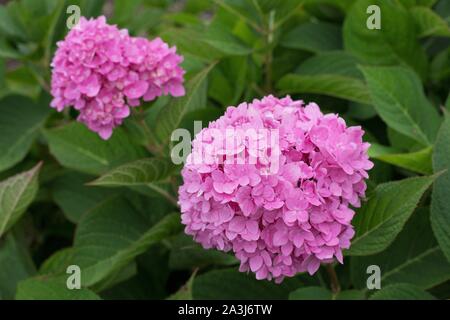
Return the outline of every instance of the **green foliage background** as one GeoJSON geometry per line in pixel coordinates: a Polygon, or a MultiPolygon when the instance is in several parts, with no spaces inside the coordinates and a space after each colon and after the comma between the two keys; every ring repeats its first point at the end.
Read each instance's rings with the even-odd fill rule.
{"type": "Polygon", "coordinates": [[[113,1],[91,0],[13,0],[0,5],[0,182],[0,299],[249,299],[446,299],[450,298],[450,133],[450,27],[450,0],[117,0],[113,1]],[[328,272],[323,266],[314,277],[301,274],[278,285],[237,271],[237,262],[233,256],[215,251],[202,249],[183,233],[176,202],[176,191],[180,181],[180,168],[170,162],[171,132],[182,126],[193,131],[193,120],[202,120],[204,125],[221,115],[227,106],[269,94],[288,95],[308,101],[316,101],[325,112],[338,112],[350,124],[363,126],[375,167],[370,173],[368,196],[354,218],[356,235],[342,265],[333,266],[341,289],[332,286],[328,272]],[[163,97],[139,107],[109,141],[103,141],[76,120],[76,111],[58,113],[49,107],[50,63],[57,41],[66,35],[67,6],[78,4],[84,17],[106,14],[109,21],[129,30],[132,35],[160,36],[184,56],[183,66],[187,71],[187,95],[179,99],[163,97]],[[68,290],[66,268],[74,263],[82,269],[82,290],[68,290]],[[366,26],[368,5],[381,7],[381,30],[369,30],[366,26]],[[381,269],[381,290],[367,290],[368,265],[378,265],[381,269]]]}

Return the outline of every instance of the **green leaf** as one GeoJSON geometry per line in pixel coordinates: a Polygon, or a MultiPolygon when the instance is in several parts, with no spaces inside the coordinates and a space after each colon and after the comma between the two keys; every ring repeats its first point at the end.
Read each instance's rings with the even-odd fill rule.
{"type": "Polygon", "coordinates": [[[438,136],[434,149],[433,158],[433,168],[435,172],[446,170],[436,181],[433,187],[431,211],[431,221],[433,230],[437,240],[449,262],[450,260],[450,204],[449,200],[450,188],[450,172],[449,168],[450,162],[450,116],[447,114],[440,130],[438,136]]]}
{"type": "Polygon", "coordinates": [[[435,138],[440,121],[437,110],[432,106],[425,96],[420,81],[416,75],[407,68],[397,67],[363,67],[361,68],[367,81],[373,103],[380,117],[391,127],[397,131],[414,139],[426,146],[431,145],[435,138]]]}
{"type": "Polygon", "coordinates": [[[394,284],[381,289],[375,293],[370,297],[370,300],[434,300],[435,298],[430,294],[426,292],[415,286],[408,284],[394,284]]]}
{"type": "Polygon", "coordinates": [[[41,87],[33,73],[31,68],[24,67],[20,67],[11,71],[7,72],[5,79],[5,88],[9,94],[20,95],[28,97],[32,99],[37,99],[41,91],[41,87]]]}
{"type": "Polygon", "coordinates": [[[343,32],[345,49],[366,63],[372,65],[391,65],[398,64],[411,66],[422,78],[426,75],[427,61],[424,51],[416,39],[417,36],[414,22],[410,14],[398,1],[388,0],[361,0],[355,2],[347,14],[344,24],[343,32]],[[381,29],[369,29],[366,25],[370,15],[366,13],[367,9],[370,5],[375,5],[379,6],[381,13],[381,29]]]}
{"type": "Polygon", "coordinates": [[[281,284],[277,284],[267,281],[259,281],[255,279],[253,274],[247,274],[239,272],[235,269],[215,270],[198,276],[195,278],[193,286],[193,295],[194,299],[231,299],[235,300],[256,299],[287,299],[290,292],[298,288],[301,284],[299,280],[294,278],[284,280],[281,284]]]}
{"type": "Polygon", "coordinates": [[[93,177],[91,176],[76,172],[68,172],[55,179],[52,183],[52,190],[53,198],[56,203],[63,211],[66,217],[71,221],[77,224],[82,215],[95,207],[98,203],[107,198],[112,197],[118,194],[119,190],[114,190],[96,187],[86,186],[87,182],[92,181],[93,177]]]}
{"type": "Polygon", "coordinates": [[[167,300],[193,300],[192,289],[194,281],[197,271],[195,270],[185,285],[182,286],[177,292],[170,296],[167,300]]]}
{"type": "Polygon", "coordinates": [[[103,6],[105,1],[106,0],[71,0],[70,4],[78,5],[80,7],[82,15],[83,16],[87,18],[96,17],[100,15],[101,15],[103,6]]]}
{"type": "Polygon", "coordinates": [[[364,300],[365,298],[365,294],[363,291],[357,290],[345,290],[337,293],[333,298],[335,300],[364,300]]]}
{"type": "Polygon", "coordinates": [[[1,33],[13,38],[17,38],[23,41],[26,37],[26,31],[24,29],[22,24],[15,13],[17,10],[19,4],[16,2],[10,2],[6,5],[0,6],[0,31],[1,33]]]}
{"type": "Polygon", "coordinates": [[[431,163],[432,147],[428,147],[424,149],[415,152],[407,153],[402,153],[394,148],[383,146],[372,142],[369,152],[370,157],[414,172],[420,173],[425,175],[433,173],[432,165],[431,163]]]}
{"type": "Polygon", "coordinates": [[[36,270],[30,255],[27,250],[23,242],[16,235],[8,234],[4,240],[0,240],[0,299],[13,299],[15,295],[18,282],[27,278],[35,274],[36,270]]]}
{"type": "Polygon", "coordinates": [[[350,263],[352,281],[356,288],[366,289],[366,281],[368,276],[366,272],[368,266],[373,265],[379,266],[381,270],[381,285],[385,286],[397,283],[407,283],[415,285],[423,289],[429,289],[450,279],[450,266],[438,245],[433,235],[430,224],[428,208],[419,208],[412,216],[394,242],[384,251],[375,255],[360,257],[352,257],[350,263]]]}
{"type": "Polygon", "coordinates": [[[323,287],[315,286],[316,287],[303,287],[291,292],[289,296],[289,300],[360,300],[364,299],[364,292],[356,290],[347,290],[341,291],[335,294],[334,294],[329,290],[323,287]]]}
{"type": "Polygon", "coordinates": [[[296,73],[303,75],[314,75],[319,74],[338,75],[358,79],[364,79],[362,72],[357,68],[359,61],[355,57],[348,53],[343,51],[328,51],[312,57],[306,60],[296,69],[296,73]]]}
{"type": "Polygon", "coordinates": [[[182,233],[175,238],[171,245],[172,248],[170,252],[169,263],[169,267],[172,269],[179,270],[195,268],[200,268],[212,265],[221,266],[229,266],[238,264],[238,260],[234,256],[217,250],[211,249],[206,250],[197,243],[193,241],[192,237],[186,235],[182,233]]]}
{"type": "Polygon", "coordinates": [[[143,157],[145,153],[143,149],[133,144],[124,131],[120,128],[116,128],[112,137],[108,140],[104,141],[95,133],[90,131],[81,123],[73,122],[64,126],[48,130],[44,132],[49,144],[50,151],[63,166],[88,173],[95,174],[100,174],[121,164],[143,157]]]}
{"type": "Polygon", "coordinates": [[[67,271],[67,267],[71,265],[71,260],[73,259],[74,251],[73,247],[68,247],[55,252],[48,258],[44,261],[40,267],[39,272],[40,275],[58,275],[63,274],[67,271]]]}
{"type": "Polygon", "coordinates": [[[278,82],[277,87],[279,89],[284,93],[309,93],[329,95],[330,96],[362,103],[370,104],[370,96],[366,86],[361,80],[335,74],[336,75],[307,75],[289,74],[285,76],[278,82]]]}
{"type": "Polygon", "coordinates": [[[44,104],[46,102],[35,103],[27,98],[18,96],[10,96],[0,101],[0,112],[2,116],[0,118],[0,150],[2,150],[0,157],[0,172],[13,166],[24,158],[38,134],[39,130],[43,125],[45,120],[49,114],[50,108],[44,104]]]}
{"type": "Polygon", "coordinates": [[[321,287],[303,287],[305,288],[301,288],[294,291],[289,294],[289,300],[331,300],[332,298],[332,293],[328,289],[321,287]]]}
{"type": "Polygon", "coordinates": [[[44,278],[30,278],[19,283],[16,298],[18,300],[98,300],[101,298],[90,290],[85,288],[71,290],[67,288],[66,284],[63,278],[54,279],[52,278],[48,279],[44,278]]]}
{"type": "Polygon", "coordinates": [[[308,22],[298,26],[286,34],[281,40],[281,45],[287,48],[306,50],[317,53],[325,51],[342,49],[342,40],[341,30],[339,26],[330,23],[322,22],[308,22]]]}
{"type": "Polygon", "coordinates": [[[38,175],[42,164],[40,163],[28,171],[14,176],[0,183],[0,237],[21,217],[33,200],[37,193],[38,189],[38,175]]]}
{"type": "Polygon", "coordinates": [[[416,207],[423,194],[430,186],[436,178],[436,176],[425,176],[406,179],[398,181],[385,183],[378,185],[370,196],[367,202],[358,210],[352,223],[355,227],[356,233],[351,246],[347,254],[352,255],[370,255],[381,251],[387,247],[395,238],[402,229],[416,207]]]}
{"type": "Polygon", "coordinates": [[[188,82],[186,86],[186,95],[181,98],[173,99],[171,103],[160,111],[155,124],[155,133],[160,143],[163,145],[167,144],[170,140],[171,135],[173,131],[178,128],[185,115],[189,112],[206,106],[206,93],[207,75],[215,65],[215,63],[213,63],[199,73],[188,82]]]}
{"type": "Polygon", "coordinates": [[[165,217],[155,225],[151,227],[151,216],[145,216],[141,213],[126,200],[119,198],[115,198],[103,202],[83,217],[80,222],[75,236],[73,264],[78,264],[83,271],[82,284],[86,286],[91,286],[114,275],[132,261],[135,257],[144,252],[152,245],[180,231],[181,226],[179,214],[172,214],[165,217]]]}
{"type": "Polygon", "coordinates": [[[415,7],[411,9],[411,13],[414,19],[419,31],[419,37],[436,36],[443,36],[450,37],[450,28],[448,22],[443,19],[430,8],[422,7],[415,7]]]}
{"type": "Polygon", "coordinates": [[[227,30],[226,26],[221,25],[217,23],[214,23],[207,28],[204,32],[199,31],[200,36],[200,40],[218,50],[226,55],[232,55],[230,56],[241,55],[246,55],[251,54],[252,50],[243,44],[227,30]]]}
{"type": "Polygon", "coordinates": [[[446,100],[445,105],[445,109],[450,112],[450,91],[449,93],[446,100]]]}
{"type": "Polygon", "coordinates": [[[177,50],[181,52],[190,54],[199,58],[205,61],[213,61],[224,57],[233,56],[239,56],[251,54],[252,49],[248,47],[228,31],[227,27],[215,23],[205,28],[206,27],[193,26],[189,28],[178,29],[169,29],[164,31],[161,36],[164,39],[169,43],[177,46],[177,50]]]}
{"type": "Polygon", "coordinates": [[[93,186],[138,186],[158,182],[168,177],[170,173],[175,169],[170,159],[149,158],[147,159],[143,159],[122,165],[108,172],[89,184],[93,186]]]}

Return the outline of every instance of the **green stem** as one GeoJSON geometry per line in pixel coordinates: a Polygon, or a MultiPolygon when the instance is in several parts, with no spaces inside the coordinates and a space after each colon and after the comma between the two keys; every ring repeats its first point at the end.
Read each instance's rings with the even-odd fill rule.
{"type": "Polygon", "coordinates": [[[334,268],[332,264],[327,264],[326,267],[326,269],[330,279],[330,283],[331,289],[334,295],[335,295],[340,292],[341,288],[340,289],[340,284],[336,273],[334,268]]]}

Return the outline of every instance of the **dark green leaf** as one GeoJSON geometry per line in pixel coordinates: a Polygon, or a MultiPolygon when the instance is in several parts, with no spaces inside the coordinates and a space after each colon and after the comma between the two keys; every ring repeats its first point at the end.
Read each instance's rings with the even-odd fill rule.
{"type": "Polygon", "coordinates": [[[170,159],[149,158],[147,159],[143,159],[122,165],[108,172],[89,184],[93,186],[138,186],[158,182],[166,178],[175,169],[170,159]]]}
{"type": "Polygon", "coordinates": [[[2,115],[0,118],[0,150],[2,151],[0,155],[0,172],[11,167],[23,159],[30,148],[32,144],[50,111],[49,107],[45,105],[45,101],[41,99],[40,103],[35,103],[27,98],[16,96],[10,96],[0,101],[0,112],[2,115]]]}
{"type": "Polygon", "coordinates": [[[17,290],[16,299],[21,300],[96,300],[100,299],[96,294],[88,289],[84,288],[71,290],[67,288],[66,284],[63,278],[54,279],[38,278],[31,278],[24,281],[20,282],[17,290]]]}
{"type": "Polygon", "coordinates": [[[319,52],[342,49],[342,39],[341,30],[339,26],[330,23],[322,22],[307,22],[309,23],[302,24],[286,34],[281,41],[281,45],[288,48],[299,49],[315,52],[319,52]]]}
{"type": "Polygon", "coordinates": [[[361,0],[355,2],[348,13],[345,20],[343,33],[345,48],[365,63],[373,65],[381,65],[406,64],[412,67],[421,77],[425,76],[427,65],[426,55],[416,39],[417,36],[414,22],[409,12],[398,1],[386,0],[361,0]],[[381,29],[368,29],[366,23],[370,16],[367,12],[367,8],[372,5],[376,5],[380,8],[381,16],[381,29]]]}
{"type": "Polygon", "coordinates": [[[235,300],[254,299],[286,299],[293,290],[302,284],[296,279],[285,279],[282,284],[277,284],[267,281],[259,281],[255,279],[253,274],[238,273],[237,269],[219,270],[215,270],[196,277],[194,281],[193,290],[193,295],[194,299],[231,299],[235,300]]]}
{"type": "Polygon", "coordinates": [[[93,174],[97,174],[102,173],[119,165],[145,156],[144,150],[131,142],[125,132],[120,128],[116,128],[112,137],[108,140],[104,141],[95,133],[90,131],[82,124],[74,122],[63,126],[45,131],[45,135],[49,143],[50,151],[57,159],[61,164],[69,168],[93,174]]]}
{"type": "Polygon", "coordinates": [[[352,223],[355,227],[356,233],[351,246],[347,253],[351,255],[370,255],[381,251],[387,247],[395,238],[402,229],[416,207],[423,194],[430,186],[436,178],[436,176],[427,176],[423,177],[410,178],[398,181],[385,183],[378,185],[371,195],[366,203],[358,210],[352,223]]]}
{"type": "Polygon", "coordinates": [[[429,220],[429,208],[420,208],[413,215],[395,241],[384,251],[378,254],[369,256],[351,258],[351,274],[354,285],[358,288],[366,288],[366,280],[369,276],[366,272],[368,266],[373,265],[379,266],[381,271],[381,285],[384,286],[397,283],[407,283],[415,285],[423,289],[429,289],[450,279],[450,266],[433,236],[429,220]]]}
{"type": "Polygon", "coordinates": [[[415,286],[407,284],[395,284],[386,287],[375,293],[369,298],[372,300],[434,300],[435,298],[430,294],[426,292],[415,286]]]}
{"type": "Polygon", "coordinates": [[[332,298],[332,294],[328,289],[321,287],[305,287],[296,290],[289,294],[289,300],[331,300],[332,298]]]}
{"type": "Polygon", "coordinates": [[[181,227],[179,214],[168,215],[154,226],[150,227],[150,217],[143,215],[138,211],[127,201],[119,198],[115,198],[101,203],[81,219],[75,237],[73,264],[78,264],[83,271],[82,284],[86,286],[91,286],[113,275],[123,268],[135,258],[153,244],[162,240],[178,232],[181,227]]]}
{"type": "Polygon", "coordinates": [[[0,299],[13,299],[15,295],[16,289],[18,282],[27,278],[35,274],[36,272],[32,259],[24,245],[14,234],[8,234],[5,239],[0,241],[0,299]]]}
{"type": "Polygon", "coordinates": [[[435,138],[440,121],[437,111],[425,97],[422,86],[419,79],[413,72],[408,69],[400,67],[363,67],[362,70],[367,81],[373,103],[380,117],[391,127],[397,131],[414,139],[426,146],[432,144],[435,138]]]}

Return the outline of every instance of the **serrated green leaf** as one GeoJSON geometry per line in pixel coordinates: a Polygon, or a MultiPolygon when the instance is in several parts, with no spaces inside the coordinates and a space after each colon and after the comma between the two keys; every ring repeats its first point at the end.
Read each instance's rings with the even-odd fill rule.
{"type": "Polygon", "coordinates": [[[415,286],[408,284],[393,284],[374,293],[370,298],[370,300],[434,300],[435,298],[430,294],[415,286]]]}
{"type": "Polygon", "coordinates": [[[159,182],[168,177],[175,167],[172,163],[170,159],[149,158],[147,159],[142,159],[122,165],[108,172],[90,183],[88,185],[97,186],[136,186],[147,185],[151,183],[159,182]]]}
{"type": "Polygon", "coordinates": [[[446,170],[436,181],[433,187],[431,211],[431,222],[434,233],[439,244],[448,260],[450,261],[450,204],[449,200],[450,190],[450,172],[449,168],[450,162],[450,116],[446,115],[445,120],[440,129],[434,149],[433,158],[433,168],[435,172],[446,170]]]}
{"type": "Polygon", "coordinates": [[[397,131],[412,138],[426,146],[431,145],[435,139],[440,120],[437,111],[425,97],[421,83],[417,76],[411,71],[405,68],[396,66],[397,67],[361,67],[367,82],[368,86],[374,106],[381,118],[391,127],[397,131]]]}
{"type": "Polygon", "coordinates": [[[368,266],[373,265],[379,266],[381,271],[381,277],[380,279],[382,287],[397,283],[407,283],[418,286],[422,289],[429,289],[450,279],[450,266],[433,236],[429,219],[429,208],[418,208],[394,242],[384,251],[375,255],[360,257],[352,257],[350,263],[352,281],[356,288],[366,289],[366,282],[368,275],[366,272],[368,266]]]}
{"type": "Polygon", "coordinates": [[[422,7],[418,6],[411,9],[411,13],[414,19],[419,31],[419,37],[436,36],[443,36],[450,37],[450,28],[448,22],[443,19],[430,8],[422,7]]]}
{"type": "Polygon", "coordinates": [[[414,172],[420,173],[425,175],[433,173],[432,165],[431,163],[432,147],[428,147],[424,149],[420,150],[416,152],[406,153],[402,153],[394,148],[383,146],[372,142],[369,152],[370,157],[414,172]]]}
{"type": "Polygon", "coordinates": [[[108,140],[104,141],[95,133],[88,130],[83,124],[74,122],[63,126],[48,130],[44,132],[49,144],[50,151],[63,166],[73,169],[92,174],[100,174],[121,164],[144,157],[145,153],[143,149],[133,144],[124,131],[120,128],[116,128],[112,137],[108,140]]]}
{"type": "Polygon", "coordinates": [[[14,176],[0,183],[0,237],[21,217],[33,200],[37,193],[38,189],[38,175],[42,164],[40,163],[28,171],[14,176]]]}
{"type": "Polygon", "coordinates": [[[436,178],[436,176],[425,176],[406,179],[398,181],[385,183],[378,185],[370,196],[367,202],[358,210],[352,223],[354,225],[356,233],[351,246],[347,254],[352,255],[370,255],[381,251],[391,244],[415,209],[424,192],[427,190],[436,178]]]}
{"type": "Polygon", "coordinates": [[[98,300],[101,298],[90,290],[85,288],[71,290],[67,288],[64,278],[59,278],[55,279],[51,278],[47,279],[43,277],[41,278],[31,278],[20,282],[18,288],[16,296],[16,300],[98,300]]]}
{"type": "Polygon", "coordinates": [[[101,203],[81,219],[76,234],[74,244],[74,254],[72,263],[80,266],[83,274],[81,283],[85,286],[91,286],[105,280],[114,275],[132,261],[135,257],[144,252],[150,246],[180,231],[181,227],[179,214],[172,214],[165,217],[155,225],[151,227],[150,222],[150,217],[145,217],[127,201],[120,198],[114,198],[101,203]]]}
{"type": "Polygon", "coordinates": [[[199,73],[188,82],[186,86],[186,94],[184,97],[175,99],[167,106],[161,110],[157,117],[155,127],[155,133],[160,143],[163,145],[167,144],[170,140],[173,130],[177,129],[185,115],[189,112],[206,106],[206,93],[207,75],[215,65],[215,63],[213,63],[199,73]]]}
{"type": "Polygon", "coordinates": [[[361,0],[355,2],[347,14],[343,27],[344,45],[347,51],[353,54],[363,62],[372,65],[389,65],[398,64],[411,66],[424,79],[427,67],[427,60],[424,52],[416,38],[417,36],[414,22],[409,12],[398,1],[390,0],[361,0]],[[381,29],[370,29],[366,26],[370,15],[367,12],[367,8],[372,5],[376,5],[380,8],[381,16],[381,29]]]}
{"type": "Polygon", "coordinates": [[[343,99],[369,104],[371,101],[369,92],[363,81],[353,78],[337,75],[307,75],[289,74],[285,76],[278,82],[277,87],[279,89],[284,93],[307,93],[322,94],[343,99]]]}

